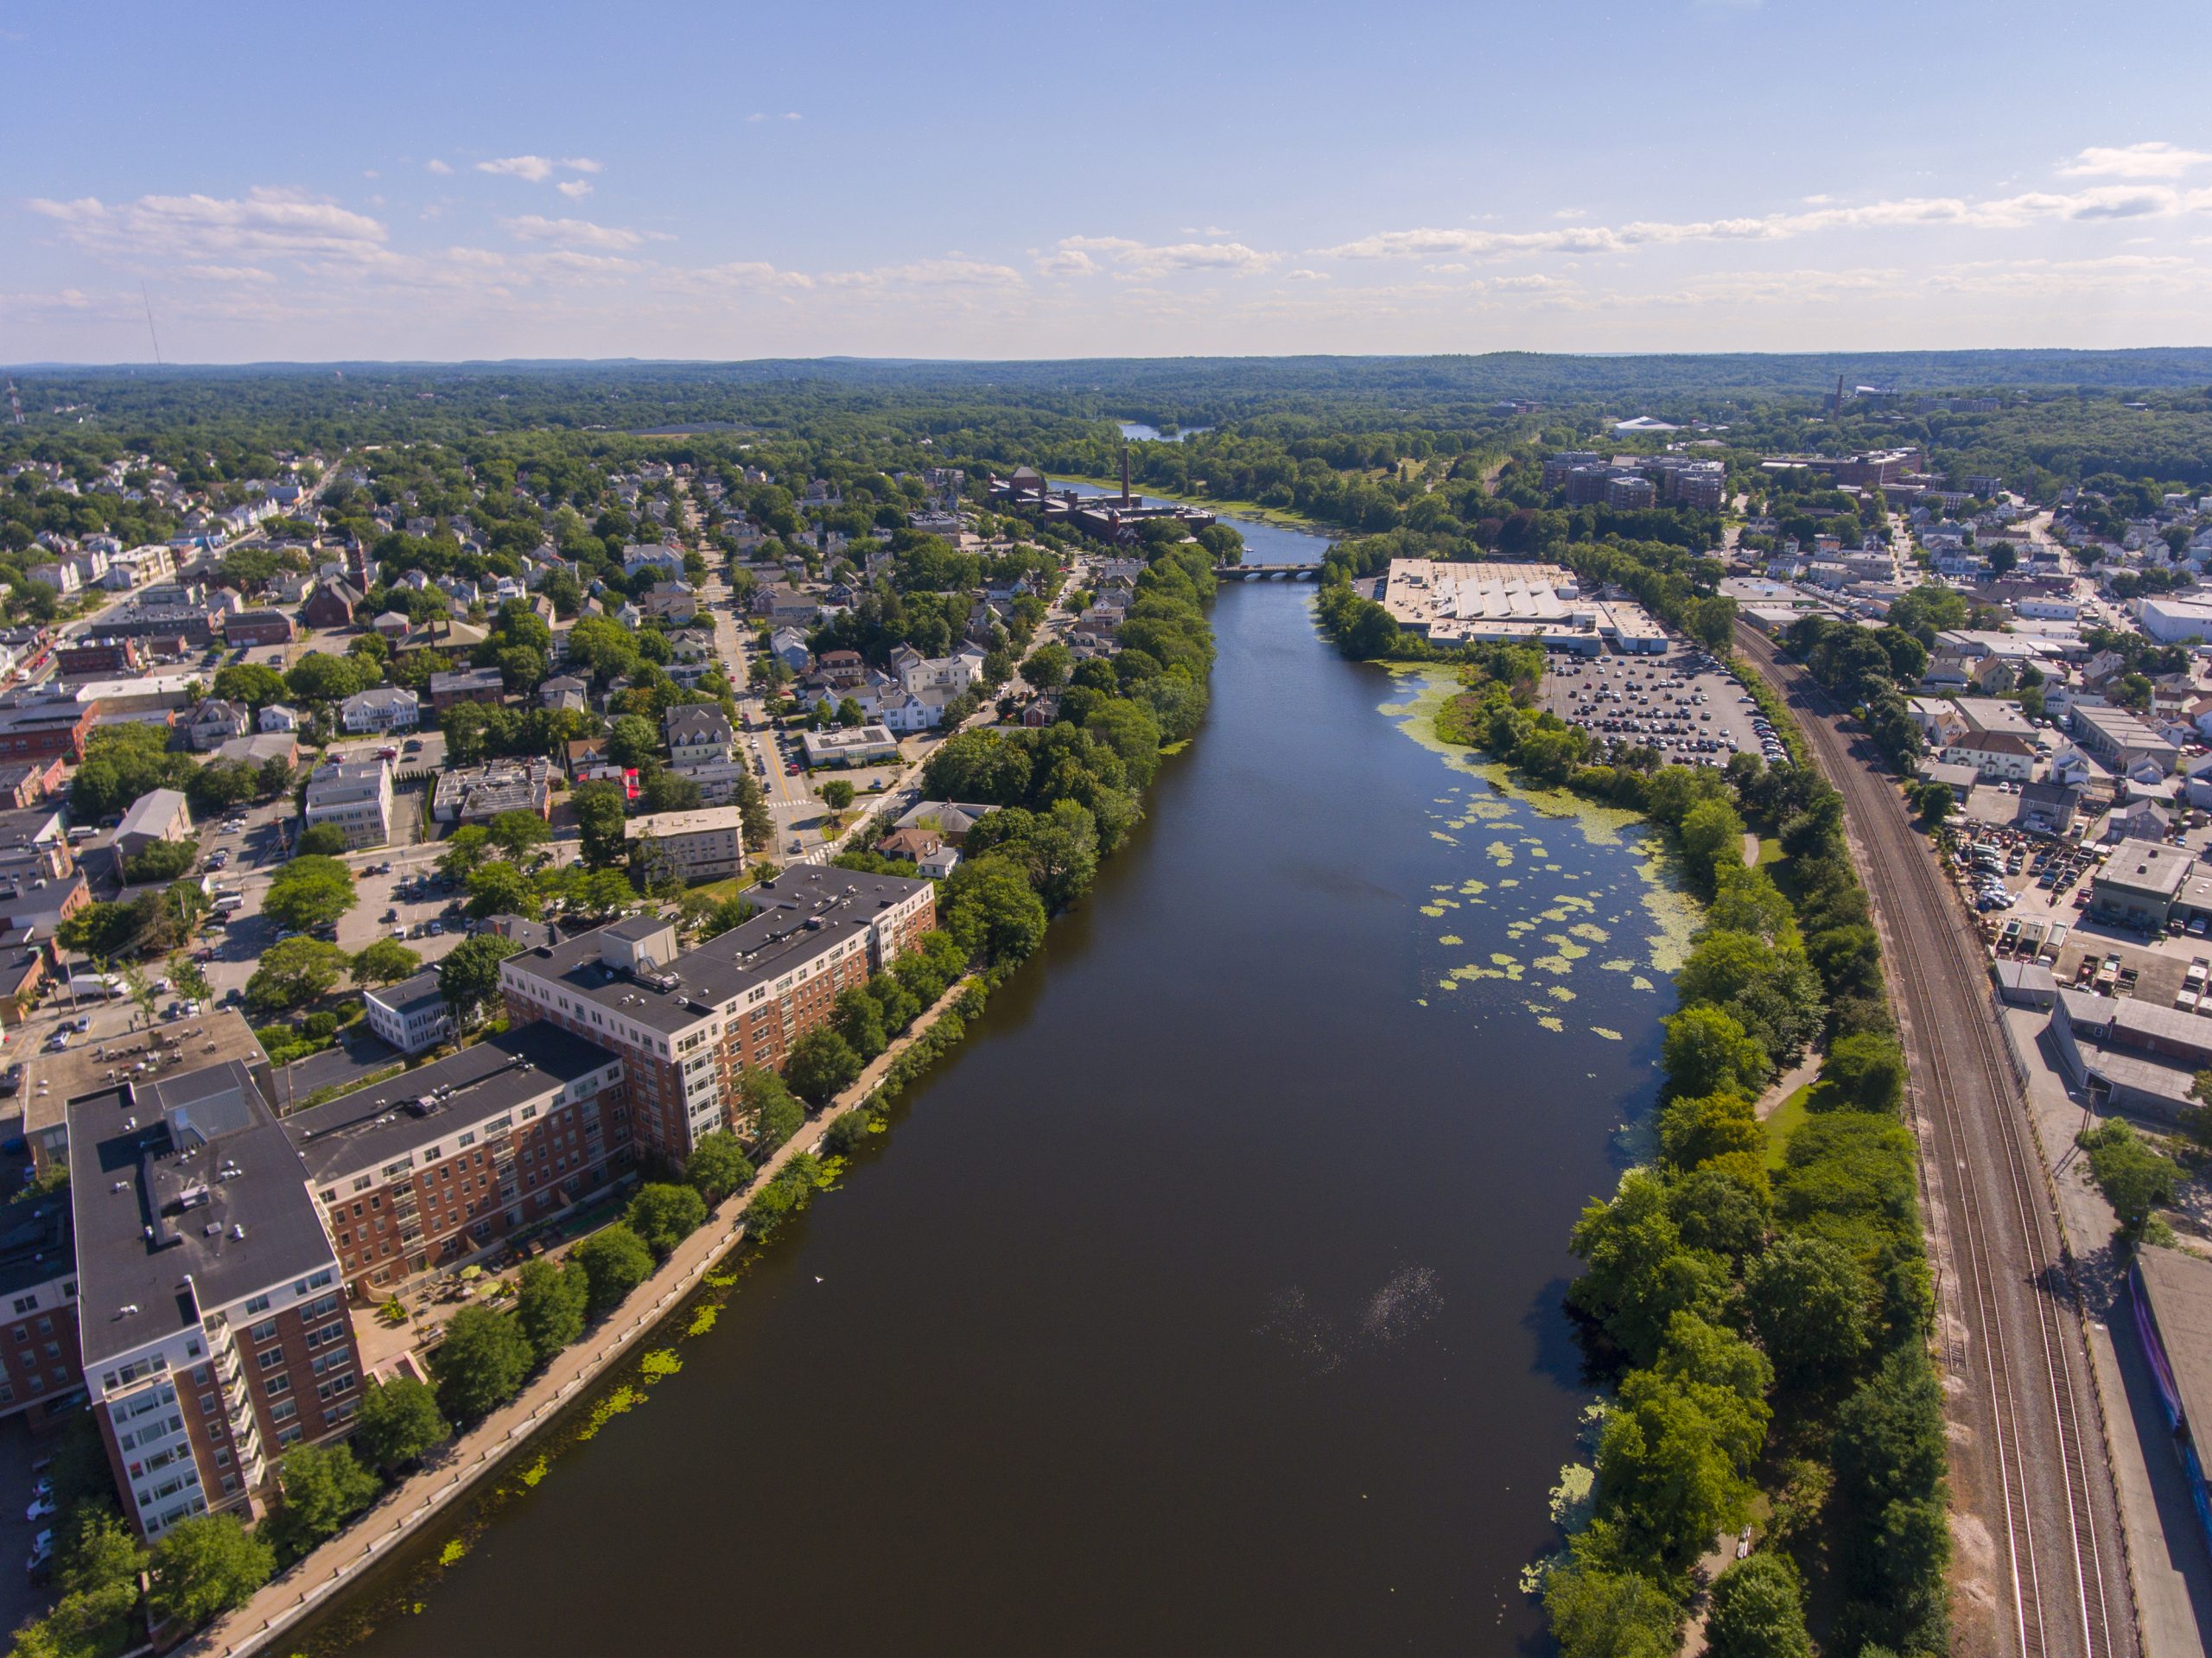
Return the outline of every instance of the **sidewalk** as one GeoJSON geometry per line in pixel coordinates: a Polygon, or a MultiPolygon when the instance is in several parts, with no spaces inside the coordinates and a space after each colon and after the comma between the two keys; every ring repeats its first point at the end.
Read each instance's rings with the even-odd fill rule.
{"type": "Polygon", "coordinates": [[[861,1073],[857,1081],[760,1167],[752,1185],[725,1201],[619,1309],[587,1331],[583,1341],[561,1353],[518,1397],[451,1443],[435,1464],[389,1490],[351,1526],[266,1585],[248,1602],[177,1649],[190,1658],[244,1658],[321,1608],[355,1575],[378,1562],[422,1525],[500,1468],[591,1382],[620,1363],[746,1234],[741,1214],[753,1195],[800,1153],[818,1148],[830,1124],[868,1098],[896,1060],[956,1004],[971,981],[963,977],[861,1073]]]}
{"type": "Polygon", "coordinates": [[[1823,1055],[1809,1051],[1796,1067],[1777,1078],[1756,1104],[1755,1114],[1761,1121],[1770,1117],[1792,1095],[1816,1080],[1822,1066],[1823,1055]]]}

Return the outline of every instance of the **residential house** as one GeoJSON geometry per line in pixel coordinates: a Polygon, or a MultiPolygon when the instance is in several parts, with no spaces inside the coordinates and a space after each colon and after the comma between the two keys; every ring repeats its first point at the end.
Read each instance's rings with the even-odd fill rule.
{"type": "Polygon", "coordinates": [[[664,734],[675,768],[680,771],[686,766],[730,759],[734,735],[732,725],[719,706],[709,704],[684,704],[670,708],[664,719],[664,734]]]}
{"type": "Polygon", "coordinates": [[[622,558],[625,577],[633,578],[641,571],[650,569],[664,573],[671,580],[681,580],[685,575],[684,556],[681,549],[664,544],[630,544],[624,548],[622,558]]]}
{"type": "Polygon", "coordinates": [[[264,706],[257,718],[257,728],[264,733],[289,733],[297,731],[301,724],[301,717],[297,711],[287,705],[278,702],[264,706]]]}
{"type": "Polygon", "coordinates": [[[699,610],[696,591],[687,581],[678,581],[656,583],[642,599],[641,607],[646,617],[684,623],[692,620],[699,610]]]}
{"type": "Polygon", "coordinates": [[[454,1039],[454,1026],[450,1008],[442,991],[437,970],[430,968],[397,983],[368,989],[362,994],[365,1020],[372,1032],[406,1055],[415,1056],[454,1039]]]}
{"type": "Polygon", "coordinates": [[[794,628],[785,627],[775,630],[771,636],[769,647],[772,656],[794,674],[804,673],[811,659],[811,653],[803,635],[794,628]]]}
{"type": "Polygon", "coordinates": [[[538,694],[541,707],[552,710],[587,712],[588,687],[587,682],[575,677],[563,675],[549,678],[541,684],[538,694]]]}
{"type": "Polygon", "coordinates": [[[379,687],[349,696],[341,703],[341,724],[349,734],[387,734],[414,729],[420,721],[420,700],[415,692],[400,687],[379,687]]]}
{"type": "Polygon", "coordinates": [[[923,800],[895,821],[894,829],[922,828],[940,835],[947,844],[957,848],[963,845],[970,830],[976,823],[999,809],[996,805],[923,800]]]}
{"type": "Polygon", "coordinates": [[[189,807],[186,796],[180,791],[163,788],[152,790],[135,801],[124,815],[111,843],[116,868],[119,877],[128,861],[146,848],[158,842],[184,842],[193,839],[189,807]]]}
{"type": "Polygon", "coordinates": [[[201,702],[191,715],[187,726],[188,739],[194,751],[204,752],[213,749],[236,737],[245,734],[252,724],[251,711],[245,704],[212,697],[201,702]]]}
{"type": "Polygon", "coordinates": [[[818,602],[809,594],[784,584],[764,584],[756,590],[752,603],[753,613],[779,626],[810,626],[817,619],[821,610],[818,602]]]}

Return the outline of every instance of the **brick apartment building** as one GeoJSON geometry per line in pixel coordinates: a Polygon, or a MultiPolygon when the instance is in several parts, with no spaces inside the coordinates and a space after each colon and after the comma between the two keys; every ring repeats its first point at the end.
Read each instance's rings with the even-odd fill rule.
{"type": "Polygon", "coordinates": [[[6,1229],[0,1233],[0,1418],[22,1414],[33,1430],[40,1430],[82,1403],[84,1398],[75,1301],[78,1287],[69,1192],[60,1191],[10,1205],[6,1229]]]}
{"type": "Polygon", "coordinates": [[[501,963],[501,986],[513,1026],[549,1020],[616,1052],[626,1064],[632,1127],[641,1147],[679,1162],[706,1132],[742,1127],[737,1076],[747,1066],[780,1067],[798,1038],[829,1021],[838,991],[860,983],[911,949],[935,923],[934,886],[927,881],[809,867],[747,891],[764,912],[689,952],[679,952],[675,927],[654,916],[638,917],[526,951],[501,963]]]}
{"type": "Polygon", "coordinates": [[[212,1510],[245,1509],[286,1450],[345,1434],[359,1400],[359,1365],[335,1250],[308,1190],[303,1164],[245,1064],[233,1061],[152,1083],[125,1083],[67,1102],[67,1132],[85,1379],[127,1515],[143,1536],[154,1539],[184,1517],[212,1510]]]}
{"type": "Polygon", "coordinates": [[[150,658],[136,638],[103,638],[74,639],[60,646],[56,652],[57,672],[61,678],[100,678],[132,677],[144,672],[150,658]]]}
{"type": "Polygon", "coordinates": [[[39,704],[0,709],[0,759],[11,760],[65,759],[73,762],[82,759],[85,740],[98,717],[93,706],[72,702],[39,704]]]}
{"type": "Polygon", "coordinates": [[[226,642],[231,646],[280,645],[291,642],[296,633],[291,618],[273,609],[240,612],[226,619],[224,631],[226,642]]]}
{"type": "Polygon", "coordinates": [[[479,1252],[518,1227],[537,1223],[600,1191],[630,1169],[634,1159],[621,1061],[614,1053],[546,1023],[503,1032],[438,1062],[284,1119],[283,1128],[297,1151],[348,1284],[365,1299],[405,1278],[479,1252]]]}

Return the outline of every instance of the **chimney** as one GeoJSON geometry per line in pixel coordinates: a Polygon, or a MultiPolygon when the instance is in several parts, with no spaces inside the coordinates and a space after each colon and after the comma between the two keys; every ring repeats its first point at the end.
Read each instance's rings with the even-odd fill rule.
{"type": "Polygon", "coordinates": [[[1121,460],[1122,503],[1125,508],[1135,505],[1132,495],[1128,447],[1125,441],[1122,447],[1121,460]]]}

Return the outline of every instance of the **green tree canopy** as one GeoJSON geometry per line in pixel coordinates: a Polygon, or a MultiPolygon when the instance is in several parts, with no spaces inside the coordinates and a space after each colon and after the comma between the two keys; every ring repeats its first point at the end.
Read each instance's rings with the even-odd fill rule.
{"type": "Polygon", "coordinates": [[[465,1424],[478,1420],[516,1396],[536,1357],[515,1317],[474,1305],[458,1310],[447,1324],[444,1338],[427,1358],[441,1411],[449,1420],[465,1424]]]}
{"type": "Polygon", "coordinates": [[[452,1430],[438,1409],[435,1394],[428,1385],[410,1376],[396,1376],[385,1382],[367,1386],[356,1417],[353,1444],[373,1465],[390,1471],[420,1459],[448,1439],[452,1430]]]}
{"type": "Polygon", "coordinates": [[[592,1236],[577,1247],[571,1257],[581,1265],[588,1280],[588,1309],[595,1317],[611,1311],[652,1274],[654,1262],[651,1248],[627,1223],[616,1223],[592,1236]]]}
{"type": "Polygon", "coordinates": [[[263,899],[263,911],[283,926],[304,932],[336,921],[359,901],[352,871],[334,856],[309,854],[296,856],[277,871],[263,899]]]}
{"type": "Polygon", "coordinates": [[[156,1617],[193,1629],[245,1602],[268,1581],[275,1568],[275,1551],[266,1540],[246,1533],[235,1516],[227,1513],[195,1515],[181,1521],[166,1531],[152,1549],[149,1604],[156,1617]]]}
{"type": "Polygon", "coordinates": [[[582,1336],[586,1324],[589,1285],[585,1269],[574,1260],[561,1267],[543,1259],[525,1262],[518,1273],[516,1316],[538,1363],[544,1364],[582,1336]]]}
{"type": "Polygon", "coordinates": [[[715,1130],[699,1137],[684,1166],[684,1179],[698,1191],[708,1204],[715,1206],[751,1183],[756,1172],[734,1135],[725,1130],[715,1130]]]}
{"type": "Polygon", "coordinates": [[[632,1198],[625,1217],[629,1227],[644,1241],[657,1258],[664,1260],[684,1239],[705,1222],[708,1211],[705,1199],[692,1185],[667,1183],[648,1183],[642,1185],[632,1198]]]}

